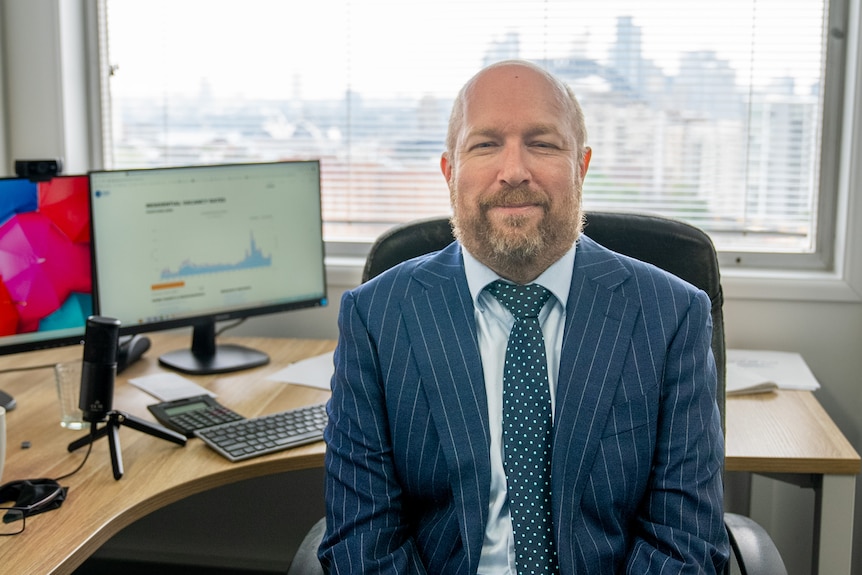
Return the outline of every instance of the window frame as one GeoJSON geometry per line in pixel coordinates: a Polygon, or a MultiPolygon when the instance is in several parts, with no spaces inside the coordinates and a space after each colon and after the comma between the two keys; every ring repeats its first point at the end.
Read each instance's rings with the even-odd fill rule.
{"type": "MultiPolygon", "coordinates": [[[[779,248],[775,251],[767,251],[756,246],[748,246],[741,248],[727,247],[720,232],[713,237],[722,250],[719,254],[722,265],[729,269],[764,269],[827,270],[833,263],[834,252],[832,242],[837,207],[832,196],[836,184],[833,179],[836,155],[830,147],[840,135],[841,115],[841,83],[844,72],[844,37],[846,33],[832,34],[826,33],[832,30],[839,30],[846,25],[846,16],[843,11],[846,0],[825,0],[827,21],[822,23],[821,33],[824,40],[824,59],[827,63],[826,78],[821,88],[819,116],[814,135],[817,139],[820,157],[813,158],[809,156],[818,179],[815,201],[812,211],[811,233],[808,237],[815,251],[808,253],[803,245],[797,251],[787,248],[779,248]]],[[[100,79],[103,83],[100,92],[107,103],[111,88],[104,68],[116,62],[111,61],[102,66],[100,79]]],[[[585,205],[589,208],[594,198],[601,202],[601,191],[591,198],[592,190],[589,176],[585,190],[585,205]]],[[[350,247],[344,245],[345,240],[338,238],[332,243],[333,249],[353,251],[350,247]]],[[[358,202],[374,202],[373,191],[358,197],[358,202]]],[[[108,23],[101,22],[100,37],[108,37],[104,27],[108,23]]],[[[444,189],[442,178],[438,175],[440,191],[444,189]]],[[[738,173],[743,173],[745,169],[731,168],[738,173]]],[[[105,5],[111,0],[105,0],[99,5],[105,5]]],[[[112,114],[104,120],[110,123],[112,114]]],[[[756,232],[748,235],[753,238],[757,236],[756,232]]],[[[656,211],[651,206],[643,209],[656,211]]],[[[336,189],[336,198],[342,193],[336,189]]],[[[586,125],[590,125],[589,112],[586,125]]],[[[609,207],[613,210],[626,208],[609,207]]],[[[381,188],[380,193],[387,193],[381,188]]]]}
{"type": "Polygon", "coordinates": [[[826,39],[826,58],[823,88],[823,110],[819,137],[820,141],[820,156],[818,160],[819,177],[814,240],[816,248],[812,253],[751,252],[726,250],[718,253],[719,262],[723,272],[752,269],[770,270],[827,271],[835,266],[835,234],[839,208],[840,166],[845,93],[845,78],[847,74],[849,25],[848,12],[848,0],[829,0],[823,34],[826,39]]]}

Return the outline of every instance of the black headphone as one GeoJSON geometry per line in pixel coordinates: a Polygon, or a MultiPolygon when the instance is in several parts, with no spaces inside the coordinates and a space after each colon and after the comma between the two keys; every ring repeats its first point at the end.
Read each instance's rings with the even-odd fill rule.
{"type": "Polygon", "coordinates": [[[13,507],[17,514],[7,513],[3,519],[5,523],[21,517],[20,515],[29,516],[58,508],[66,498],[67,488],[62,486],[54,479],[41,478],[43,479],[19,480],[11,481],[0,486],[0,508],[7,502],[14,502],[13,507]]]}

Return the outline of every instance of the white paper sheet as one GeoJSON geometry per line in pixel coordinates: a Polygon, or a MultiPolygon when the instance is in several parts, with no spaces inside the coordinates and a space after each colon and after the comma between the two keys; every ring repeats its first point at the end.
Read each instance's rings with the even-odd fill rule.
{"type": "Polygon", "coordinates": [[[129,383],[139,388],[162,401],[171,401],[190,397],[194,397],[206,394],[215,397],[214,393],[190,380],[172,372],[164,372],[130,379],[129,383]]]}
{"type": "Polygon", "coordinates": [[[328,390],[330,389],[330,381],[334,371],[333,360],[333,351],[324,354],[296,362],[267,377],[270,380],[302,385],[328,390]]]}

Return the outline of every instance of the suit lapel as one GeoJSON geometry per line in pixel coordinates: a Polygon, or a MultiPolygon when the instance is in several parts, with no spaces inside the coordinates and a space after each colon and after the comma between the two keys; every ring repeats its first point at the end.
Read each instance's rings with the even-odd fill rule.
{"type": "Polygon", "coordinates": [[[484,527],[488,513],[490,476],[489,439],[486,396],[477,340],[473,305],[460,257],[460,248],[455,244],[417,268],[413,278],[426,288],[401,304],[408,336],[417,361],[424,391],[450,472],[455,503],[458,507],[461,530],[470,565],[477,565],[484,537],[484,527]],[[452,265],[457,265],[458,271],[453,274],[452,265]]]}
{"type": "Polygon", "coordinates": [[[637,302],[624,296],[617,287],[630,275],[617,257],[588,238],[582,237],[579,241],[569,298],[566,309],[566,323],[557,385],[553,469],[554,510],[559,513],[567,514],[577,507],[597,449],[621,376],[621,372],[639,309],[637,302]]]}

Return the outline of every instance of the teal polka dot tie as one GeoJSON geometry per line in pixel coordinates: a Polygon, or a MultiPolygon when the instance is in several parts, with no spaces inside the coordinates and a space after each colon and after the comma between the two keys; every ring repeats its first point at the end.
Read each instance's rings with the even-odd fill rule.
{"type": "Polygon", "coordinates": [[[503,434],[504,466],[507,478],[509,505],[513,528],[517,570],[519,574],[532,573],[557,573],[558,569],[553,540],[550,479],[552,418],[545,346],[538,315],[551,293],[537,283],[524,286],[496,281],[487,286],[487,290],[513,314],[515,321],[507,345],[503,382],[503,434]]]}

